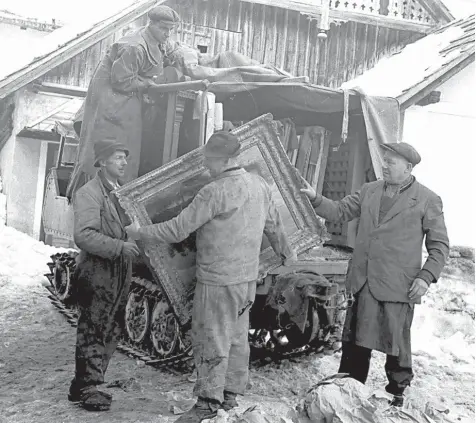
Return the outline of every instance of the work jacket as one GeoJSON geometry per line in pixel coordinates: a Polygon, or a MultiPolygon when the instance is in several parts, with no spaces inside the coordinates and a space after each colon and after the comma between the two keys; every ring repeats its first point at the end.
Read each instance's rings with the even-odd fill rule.
{"type": "Polygon", "coordinates": [[[265,234],[276,254],[283,259],[292,257],[293,252],[286,236],[280,216],[272,197],[271,189],[262,177],[239,168],[224,172],[199,191],[190,205],[176,217],[168,221],[141,228],[139,232],[140,238],[147,242],[179,243],[196,231],[197,264],[196,277],[199,282],[214,285],[229,285],[257,280],[259,271],[259,258],[263,235],[265,234]]]}
{"type": "Polygon", "coordinates": [[[123,245],[127,237],[124,227],[128,222],[123,212],[116,203],[111,193],[111,188],[105,179],[98,175],[77,191],[74,200],[74,241],[81,251],[77,258],[77,269],[75,274],[77,295],[82,302],[86,303],[94,291],[106,287],[113,287],[114,293],[105,293],[104,297],[114,298],[116,294],[129,287],[131,276],[131,261],[122,254],[123,245]]]}
{"type": "Polygon", "coordinates": [[[445,264],[449,251],[449,242],[445,225],[441,199],[433,192],[415,180],[409,188],[402,192],[386,215],[379,221],[379,210],[385,182],[379,181],[364,184],[361,190],[338,201],[332,201],[322,196],[322,202],[313,204],[317,214],[332,222],[345,222],[360,217],[348,281],[349,287],[353,293],[357,293],[367,281],[372,294],[378,301],[399,302],[411,302],[408,295],[409,289],[415,278],[419,277],[428,280],[426,275],[430,275],[430,282],[436,282],[445,264]],[[424,239],[428,257],[422,267],[422,245],[424,239]]]}

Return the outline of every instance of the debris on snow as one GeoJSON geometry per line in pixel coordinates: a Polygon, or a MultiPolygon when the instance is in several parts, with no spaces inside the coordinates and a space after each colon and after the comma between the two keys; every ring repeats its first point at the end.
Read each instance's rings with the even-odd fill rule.
{"type": "MultiPolygon", "coordinates": [[[[4,375],[0,389],[0,420],[19,422],[72,423],[78,421],[99,423],[136,421],[156,423],[173,423],[177,418],[176,412],[185,411],[195,403],[191,384],[183,374],[179,376],[144,366],[138,366],[135,361],[116,352],[108,372],[109,383],[105,388],[113,390],[114,398],[112,410],[100,416],[83,414],[66,400],[66,393],[74,368],[74,330],[61,320],[47,298],[47,292],[41,285],[48,282],[44,275],[51,255],[60,251],[35,240],[9,227],[0,226],[0,331],[3,337],[0,346],[0,368],[4,375]],[[170,412],[170,404],[178,407],[170,412]]],[[[421,421],[474,423],[474,344],[475,338],[473,317],[475,308],[474,281],[474,251],[455,249],[461,256],[451,258],[440,280],[431,286],[421,305],[416,306],[412,334],[415,379],[405,395],[410,415],[426,415],[430,420],[421,421]]],[[[221,413],[213,423],[247,423],[243,418],[247,409],[259,403],[259,409],[250,410],[245,418],[266,418],[273,423],[314,423],[297,407],[316,384],[337,371],[340,358],[340,353],[329,356],[315,354],[259,367],[252,364],[250,371],[251,386],[246,395],[238,399],[240,407],[227,413],[221,413]]],[[[382,391],[387,382],[384,370],[385,355],[374,352],[367,386],[367,401],[390,422],[400,416],[382,414],[388,412],[388,395],[382,391]]]]}

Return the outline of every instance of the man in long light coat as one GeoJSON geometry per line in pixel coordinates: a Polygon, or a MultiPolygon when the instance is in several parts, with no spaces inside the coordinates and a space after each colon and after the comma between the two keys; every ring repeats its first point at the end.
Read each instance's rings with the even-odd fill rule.
{"type": "Polygon", "coordinates": [[[309,196],[317,214],[332,222],[344,222],[359,218],[358,231],[347,286],[355,297],[354,305],[348,310],[344,326],[342,356],[339,371],[365,383],[367,378],[372,349],[387,354],[385,369],[388,380],[386,391],[394,396],[392,405],[399,406],[403,405],[403,392],[413,379],[410,332],[415,304],[419,303],[431,284],[437,281],[444,266],[449,252],[449,243],[444,220],[442,201],[436,194],[415,180],[411,173],[413,168],[421,159],[417,151],[407,143],[383,144],[384,155],[383,180],[364,184],[361,190],[338,201],[332,201],[315,192],[310,186],[302,190],[309,196]],[[422,267],[422,245],[424,239],[428,257],[422,267]]]}
{"type": "Polygon", "coordinates": [[[248,381],[249,343],[248,345],[249,310],[255,297],[258,274],[260,249],[264,232],[278,257],[291,260],[296,257],[287,240],[279,213],[272,199],[271,189],[262,178],[230,163],[230,159],[238,155],[240,146],[237,137],[227,132],[218,132],[213,135],[204,148],[205,164],[214,180],[199,191],[190,205],[175,218],[165,222],[140,228],[136,223],[126,228],[131,238],[149,242],[177,243],[185,239],[193,232],[197,231],[196,243],[197,255],[196,285],[192,316],[192,342],[197,374],[197,381],[194,392],[198,397],[197,404],[177,421],[181,423],[197,423],[206,418],[212,418],[220,407],[230,409],[236,405],[236,395],[243,395],[248,381]]]}

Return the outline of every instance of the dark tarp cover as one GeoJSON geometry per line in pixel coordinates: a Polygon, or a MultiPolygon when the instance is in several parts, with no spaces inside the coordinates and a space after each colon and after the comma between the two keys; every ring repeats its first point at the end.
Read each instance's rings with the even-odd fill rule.
{"type": "MultiPolygon", "coordinates": [[[[341,131],[344,120],[344,91],[327,88],[307,83],[236,83],[218,82],[210,85],[208,90],[216,95],[216,102],[223,102],[224,119],[232,121],[247,121],[266,113],[271,113],[275,119],[291,118],[297,126],[321,126],[333,131],[341,131]]],[[[381,159],[378,144],[399,142],[400,120],[399,102],[394,98],[386,97],[372,97],[367,95],[359,89],[348,90],[349,94],[348,110],[350,126],[349,131],[353,130],[352,125],[360,126],[364,122],[371,156],[377,178],[381,178],[381,159]]]]}
{"type": "MultiPolygon", "coordinates": [[[[235,122],[240,121],[248,121],[266,113],[271,113],[275,119],[291,118],[297,126],[322,126],[331,131],[341,132],[344,119],[344,91],[315,85],[308,83],[284,82],[215,82],[210,84],[208,90],[216,95],[216,101],[223,103],[224,119],[235,122]]],[[[400,119],[399,104],[396,99],[387,97],[374,97],[368,96],[359,89],[349,90],[349,132],[365,123],[372,160],[377,177],[381,177],[381,163],[378,145],[384,143],[399,142],[400,119]]],[[[75,129],[79,129],[81,123],[82,107],[75,116],[75,129]]]]}

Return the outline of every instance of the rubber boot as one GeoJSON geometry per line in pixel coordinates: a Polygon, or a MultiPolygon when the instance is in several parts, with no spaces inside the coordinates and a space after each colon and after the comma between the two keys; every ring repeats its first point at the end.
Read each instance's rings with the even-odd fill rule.
{"type": "Polygon", "coordinates": [[[204,398],[199,398],[196,404],[192,408],[192,409],[182,415],[175,423],[199,423],[206,419],[211,419],[216,417],[219,406],[219,404],[212,400],[202,399],[204,398]]]}
{"type": "Polygon", "coordinates": [[[236,407],[238,407],[238,403],[236,399],[237,395],[237,394],[228,391],[224,391],[224,400],[222,404],[222,408],[226,411],[230,411],[232,409],[236,407]]]}

